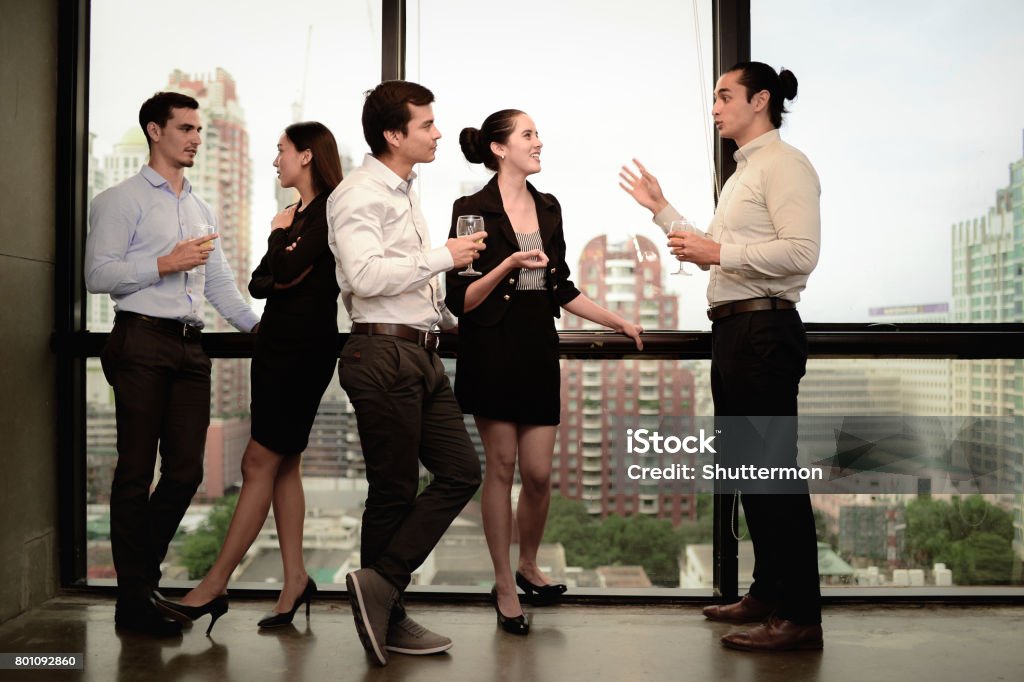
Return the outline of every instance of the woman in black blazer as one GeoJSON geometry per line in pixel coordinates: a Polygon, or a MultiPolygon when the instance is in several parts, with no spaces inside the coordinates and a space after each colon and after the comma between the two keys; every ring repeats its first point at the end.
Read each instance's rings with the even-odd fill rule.
{"type": "Polygon", "coordinates": [[[251,368],[251,437],[242,458],[243,484],[225,541],[215,562],[203,580],[179,602],[157,601],[165,613],[181,620],[191,620],[210,612],[212,624],[227,608],[227,582],[263,526],[272,503],[284,567],[284,585],[274,609],[257,623],[262,628],[288,625],[301,604],[308,606],[317,587],[305,568],[302,549],[305,510],[300,463],[323,394],[333,376],[338,356],[337,301],[339,290],[335,274],[335,260],[327,245],[326,199],[343,178],[335,136],[319,122],[303,122],[290,125],[280,137],[275,165],[282,187],[297,189],[301,200],[278,213],[272,220],[267,252],[252,275],[248,289],[253,297],[268,299],[257,332],[256,347],[251,368]]]}
{"type": "Polygon", "coordinates": [[[508,633],[527,634],[529,627],[514,585],[542,600],[555,600],[566,590],[565,585],[554,585],[537,565],[536,555],[544,530],[550,498],[550,473],[560,409],[560,380],[557,333],[553,322],[562,309],[632,337],[640,350],[642,329],[589,300],[570,282],[560,207],[554,196],[538,192],[525,178],[540,171],[541,142],[531,117],[518,110],[503,110],[490,115],[479,128],[464,128],[459,139],[466,158],[497,173],[478,193],[458,199],[453,206],[451,237],[459,215],[482,215],[488,235],[487,246],[473,266],[484,274],[477,278],[465,277],[452,270],[446,274],[448,308],[459,317],[459,341],[455,392],[464,413],[473,414],[485,448],[486,461],[482,504],[484,528],[495,572],[494,599],[498,622],[508,633]],[[509,558],[512,525],[511,492],[517,458],[522,485],[515,517],[520,534],[518,568],[513,579],[509,558]]]}

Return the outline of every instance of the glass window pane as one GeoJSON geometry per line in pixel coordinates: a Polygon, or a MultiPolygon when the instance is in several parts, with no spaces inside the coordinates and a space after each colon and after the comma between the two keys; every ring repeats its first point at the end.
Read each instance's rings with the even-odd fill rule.
{"type": "MultiPolygon", "coordinates": [[[[570,268],[577,283],[590,267],[578,260],[583,250],[603,238],[616,243],[631,242],[634,250],[662,263],[666,272],[676,270],[662,233],[649,213],[618,187],[618,169],[636,156],[654,173],[677,208],[703,226],[713,214],[711,91],[711,3],[646,0],[631,6],[575,0],[555,3],[534,0],[518,3],[512,15],[507,6],[463,0],[443,3],[410,3],[408,77],[430,88],[436,96],[434,111],[442,135],[436,161],[419,167],[420,195],[435,244],[448,235],[453,200],[476,191],[490,178],[490,171],[466,161],[457,142],[463,127],[479,127],[487,115],[507,107],[523,110],[534,119],[543,143],[543,171],[529,179],[541,191],[556,195],[562,207],[570,268]],[[521,28],[514,17],[530,17],[521,28]]],[[[648,284],[647,292],[669,295],[671,328],[706,329],[706,274],[669,278],[648,284]]],[[[654,312],[635,311],[636,322],[657,322],[654,312]]],[[[606,305],[617,309],[616,294],[610,293],[606,305]]]]}
{"type": "MultiPolygon", "coordinates": [[[[95,0],[91,4],[88,197],[93,196],[137,173],[148,157],[146,139],[137,121],[140,104],[159,90],[177,90],[198,98],[205,131],[194,167],[185,172],[195,191],[217,214],[222,245],[243,295],[252,269],[265,251],[270,221],[280,207],[293,201],[291,192],[280,191],[273,163],[279,136],[286,126],[297,120],[317,120],[328,126],[337,138],[345,171],[360,160],[364,146],[360,120],[364,92],[380,80],[381,3],[341,3],[328,0],[295,0],[285,12],[254,12],[250,4],[233,0],[177,2],[172,11],[157,11],[153,5],[125,0],[95,0]]],[[[88,295],[86,328],[92,331],[108,331],[113,323],[111,302],[106,295],[88,295]]],[[[233,331],[212,311],[207,312],[208,327],[218,331],[233,331]]]]}
{"type": "Polygon", "coordinates": [[[783,138],[806,153],[818,171],[822,186],[822,247],[820,261],[800,304],[802,317],[811,322],[880,321],[878,311],[904,309],[927,310],[929,321],[970,322],[1023,322],[1019,245],[1024,229],[1014,196],[1020,193],[1024,174],[1021,121],[1024,117],[1024,91],[1006,82],[1007,68],[1024,61],[1024,48],[1016,29],[1024,19],[1024,4],[1002,0],[980,7],[964,1],[946,2],[940,7],[918,3],[817,3],[798,0],[751,1],[752,54],[755,59],[792,70],[800,82],[798,95],[782,128],[783,138]]]}

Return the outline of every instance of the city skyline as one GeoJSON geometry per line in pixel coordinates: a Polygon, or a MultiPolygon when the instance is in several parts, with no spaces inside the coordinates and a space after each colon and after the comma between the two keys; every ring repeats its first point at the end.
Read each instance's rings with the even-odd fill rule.
{"type": "MultiPolygon", "coordinates": [[[[1020,154],[1024,96],[1001,85],[1000,73],[986,64],[1016,63],[1024,50],[1007,37],[1024,9],[1013,3],[999,3],[999,23],[960,1],[917,15],[910,9],[869,4],[844,8],[839,22],[832,8],[800,5],[800,11],[753,3],[754,53],[772,64],[794,69],[802,89],[782,130],[783,137],[807,153],[822,177],[823,235],[821,262],[805,294],[800,310],[808,321],[866,321],[868,306],[948,300],[950,279],[948,226],[982,212],[1001,169],[1020,154]],[[788,25],[798,14],[821,43],[850,23],[877,48],[855,58],[810,59],[807,46],[786,43],[788,25]],[[922,18],[908,46],[895,39],[875,17],[885,10],[922,18]],[[954,97],[944,93],[992,93],[995,105],[973,106],[974,96],[954,97]],[[989,31],[962,32],[966,21],[989,26],[989,31]],[[890,52],[901,66],[894,72],[890,52]]],[[[705,148],[707,128],[696,67],[693,22],[688,8],[661,1],[647,4],[659,21],[635,19],[614,3],[590,3],[583,13],[571,1],[564,9],[589,39],[574,57],[554,48],[558,21],[540,22],[522,59],[512,66],[488,57],[466,61],[453,42],[461,28],[501,21],[494,8],[461,2],[419,13],[410,6],[409,78],[423,80],[439,97],[434,107],[443,133],[437,162],[421,168],[420,192],[435,244],[446,236],[451,203],[468,177],[485,177],[461,158],[456,139],[460,126],[477,125],[491,110],[515,105],[532,113],[546,140],[545,169],[534,184],[557,195],[563,204],[571,258],[596,234],[661,236],[647,214],[617,188],[617,166],[636,155],[658,174],[671,201],[701,224],[708,224],[712,206],[705,148]],[[590,45],[644,45],[644,64],[662,67],[637,73],[629,58],[590,45]],[[582,101],[556,84],[574,81],[574,92],[603,93],[582,101]],[[585,54],[589,69],[577,68],[585,54]]],[[[93,2],[91,130],[97,134],[100,154],[132,125],[138,106],[174,67],[193,73],[225,68],[235,76],[249,118],[253,149],[253,237],[258,242],[274,212],[273,146],[301,89],[309,24],[300,20],[287,25],[247,11],[240,2],[203,3],[201,16],[221,27],[216,39],[183,29],[170,56],[144,52],[125,65],[122,51],[152,38],[129,27],[146,25],[147,8],[118,0],[93,2]],[[113,88],[108,79],[116,72],[123,86],[113,88]],[[94,46],[119,44],[117,51],[94,46]]],[[[312,33],[304,112],[334,129],[344,152],[359,162],[366,147],[358,123],[363,91],[379,81],[379,5],[298,2],[295,11],[318,17],[312,33]]],[[[680,325],[688,329],[707,329],[703,313],[706,274],[667,282],[682,301],[680,325]]],[[[704,46],[710,45],[710,3],[699,3],[704,46]]]]}

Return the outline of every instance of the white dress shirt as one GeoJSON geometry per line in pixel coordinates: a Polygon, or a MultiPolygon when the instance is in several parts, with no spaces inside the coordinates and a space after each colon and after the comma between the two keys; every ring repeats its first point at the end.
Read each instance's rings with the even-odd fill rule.
{"type": "MultiPolygon", "coordinates": [[[[712,239],[721,244],[720,265],[712,266],[707,293],[708,303],[712,306],[750,298],[777,297],[796,302],[818,260],[820,247],[820,184],[816,171],[803,153],[782,141],[777,128],[758,137],[735,151],[736,170],[724,185],[709,232],[712,239]]],[[[670,204],[653,218],[664,229],[681,215],[670,204]]]]}
{"type": "Polygon", "coordinates": [[[369,153],[361,166],[348,175],[330,196],[327,203],[328,243],[337,263],[337,277],[343,303],[354,323],[399,323],[425,331],[437,326],[448,328],[457,325],[457,319],[445,307],[436,275],[454,267],[453,258],[446,246],[430,249],[429,234],[416,194],[412,189],[415,172],[407,179],[402,178],[369,153]]]}

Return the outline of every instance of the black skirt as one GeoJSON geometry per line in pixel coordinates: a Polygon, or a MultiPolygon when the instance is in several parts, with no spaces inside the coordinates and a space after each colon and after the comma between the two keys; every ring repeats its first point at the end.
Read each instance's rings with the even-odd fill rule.
{"type": "Polygon", "coordinates": [[[558,338],[552,315],[549,296],[546,291],[517,291],[505,316],[496,325],[485,327],[477,326],[467,317],[460,318],[458,353],[456,367],[455,394],[463,413],[499,420],[534,425],[557,425],[560,420],[560,370],[558,358],[558,338]]]}
{"type": "Polygon", "coordinates": [[[258,334],[254,356],[251,365],[251,435],[254,440],[277,454],[284,456],[299,454],[306,449],[311,429],[322,397],[333,376],[338,358],[336,335],[313,339],[281,339],[258,334]]]}

